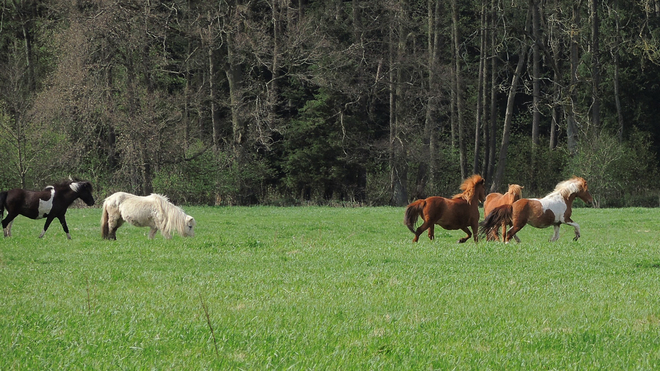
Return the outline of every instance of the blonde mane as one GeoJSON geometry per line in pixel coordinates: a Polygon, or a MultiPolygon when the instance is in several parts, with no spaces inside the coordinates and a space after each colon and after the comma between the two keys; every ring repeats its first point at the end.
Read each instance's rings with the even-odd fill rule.
{"type": "Polygon", "coordinates": [[[560,194],[562,197],[566,199],[572,195],[581,191],[588,189],[586,181],[580,177],[573,177],[573,178],[563,181],[557,184],[554,190],[551,194],[556,193],[560,194]]]}
{"type": "Polygon", "coordinates": [[[506,193],[510,194],[514,196],[517,196],[518,200],[520,198],[522,198],[522,189],[525,188],[517,184],[510,184],[508,189],[506,193]]]}
{"type": "Polygon", "coordinates": [[[471,202],[474,195],[476,186],[481,183],[482,184],[484,183],[484,179],[479,175],[475,174],[468,178],[461,184],[460,188],[463,192],[453,196],[453,199],[462,198],[469,203],[471,202]]]}

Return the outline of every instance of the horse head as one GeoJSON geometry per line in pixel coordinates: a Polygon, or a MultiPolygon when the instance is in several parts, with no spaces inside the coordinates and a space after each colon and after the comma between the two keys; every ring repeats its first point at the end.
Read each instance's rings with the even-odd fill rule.
{"type": "Polygon", "coordinates": [[[588,186],[586,181],[582,178],[577,178],[577,180],[579,184],[579,189],[577,193],[575,195],[586,203],[593,203],[593,199],[588,190],[588,186]]]}
{"type": "Polygon", "coordinates": [[[461,194],[455,195],[454,198],[459,197],[465,199],[469,204],[476,198],[477,200],[482,202],[485,201],[486,196],[485,191],[485,180],[479,175],[475,174],[468,178],[461,184],[460,188],[464,192],[461,194]]]}
{"type": "Polygon", "coordinates": [[[188,215],[187,215],[185,219],[185,236],[190,237],[194,237],[194,226],[196,225],[196,221],[195,220],[192,216],[188,215]]]}
{"type": "Polygon", "coordinates": [[[90,182],[86,181],[77,182],[71,183],[70,187],[73,191],[77,193],[79,198],[85,202],[89,206],[93,206],[95,203],[92,193],[92,186],[90,182]]]}
{"type": "Polygon", "coordinates": [[[507,193],[511,194],[515,200],[522,198],[522,190],[524,187],[517,184],[509,184],[508,190],[507,193]]]}

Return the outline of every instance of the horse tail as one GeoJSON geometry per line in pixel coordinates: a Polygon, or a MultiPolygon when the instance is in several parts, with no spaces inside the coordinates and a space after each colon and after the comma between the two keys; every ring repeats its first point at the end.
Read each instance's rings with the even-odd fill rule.
{"type": "Polygon", "coordinates": [[[415,225],[418,219],[419,215],[422,215],[424,207],[426,206],[426,200],[422,199],[409,204],[405,211],[404,224],[408,227],[411,232],[415,233],[415,225]]]}
{"type": "Polygon", "coordinates": [[[108,239],[109,235],[109,226],[108,219],[109,219],[108,215],[107,204],[104,202],[102,213],[101,223],[102,237],[104,239],[108,239]]]}
{"type": "Polygon", "coordinates": [[[8,191],[2,191],[4,192],[0,192],[0,218],[1,220],[4,216],[4,213],[5,205],[8,193],[8,191]]]}
{"type": "Polygon", "coordinates": [[[481,236],[486,236],[490,234],[492,230],[498,231],[498,229],[503,223],[508,224],[512,223],[513,207],[510,203],[506,205],[498,206],[491,211],[480,224],[479,232],[481,236]]]}

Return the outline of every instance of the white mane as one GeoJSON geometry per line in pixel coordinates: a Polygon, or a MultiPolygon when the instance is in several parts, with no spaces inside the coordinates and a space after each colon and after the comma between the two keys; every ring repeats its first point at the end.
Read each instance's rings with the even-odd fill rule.
{"type": "Polygon", "coordinates": [[[580,178],[571,178],[571,179],[563,181],[557,184],[553,192],[548,195],[549,196],[553,194],[560,194],[562,197],[567,198],[574,194],[579,192],[584,186],[584,180],[580,178]]]}
{"type": "Polygon", "coordinates": [[[187,232],[187,219],[188,215],[179,207],[172,204],[166,196],[154,193],[145,198],[152,198],[154,202],[155,210],[154,218],[156,223],[158,223],[157,228],[166,233],[171,234],[172,231],[177,231],[181,236],[190,235],[187,232]]]}

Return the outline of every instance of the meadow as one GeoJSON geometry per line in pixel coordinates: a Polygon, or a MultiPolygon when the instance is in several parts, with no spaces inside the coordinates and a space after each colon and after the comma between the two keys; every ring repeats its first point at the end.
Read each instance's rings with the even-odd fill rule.
{"type": "Polygon", "coordinates": [[[56,220],[43,239],[37,239],[44,222],[17,217],[11,238],[0,239],[0,370],[39,369],[295,369],[376,369],[380,370],[511,369],[658,369],[660,365],[660,249],[658,245],[660,209],[574,209],[573,219],[582,226],[582,238],[574,243],[572,227],[562,226],[559,242],[549,243],[553,230],[526,227],[519,233],[522,243],[455,243],[464,233],[437,228],[434,242],[423,233],[418,244],[410,243],[413,236],[403,224],[403,208],[257,207],[183,207],[198,220],[196,237],[147,240],[148,229],[125,225],[117,231],[117,241],[103,241],[100,236],[100,208],[71,209],[66,215],[73,239],[68,241],[56,220]]]}

